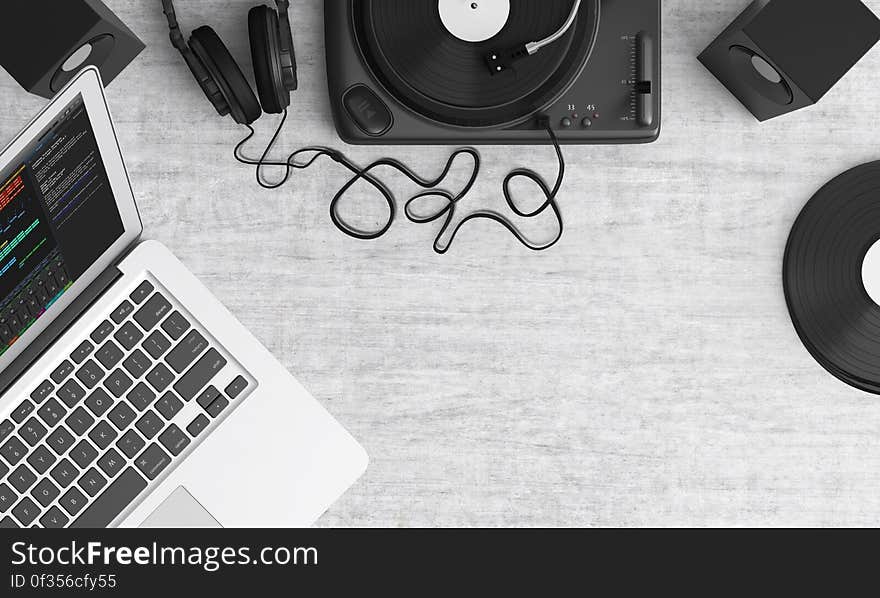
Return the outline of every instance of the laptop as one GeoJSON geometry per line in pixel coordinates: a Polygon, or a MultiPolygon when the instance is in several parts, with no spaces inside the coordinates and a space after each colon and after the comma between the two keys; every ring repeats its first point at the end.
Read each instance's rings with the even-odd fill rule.
{"type": "Polygon", "coordinates": [[[366,469],[365,451],[171,253],[157,241],[140,241],[142,227],[97,69],[82,70],[0,155],[0,527],[71,527],[160,526],[297,527],[311,525],[366,469]]]}

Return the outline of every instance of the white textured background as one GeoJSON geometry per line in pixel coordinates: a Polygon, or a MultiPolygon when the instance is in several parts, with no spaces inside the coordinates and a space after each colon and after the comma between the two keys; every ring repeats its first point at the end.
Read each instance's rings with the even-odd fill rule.
{"type": "MultiPolygon", "coordinates": [[[[788,230],[803,203],[829,178],[851,166],[880,157],[880,50],[872,51],[818,106],[759,125],[694,58],[746,4],[746,0],[663,1],[663,131],[659,142],[645,146],[566,148],[570,171],[561,200],[568,228],[561,244],[547,254],[528,253],[490,222],[465,228],[448,256],[438,257],[429,249],[436,228],[400,223],[381,241],[366,243],[343,237],[328,222],[328,198],[344,179],[339,167],[324,161],[276,193],[255,188],[252,171],[232,161],[231,148],[243,133],[231,120],[217,119],[169,42],[159,0],[107,0],[149,47],[108,89],[110,100],[148,237],[165,242],[361,441],[373,459],[365,476],[319,521],[323,526],[480,525],[880,525],[880,402],[827,376],[802,348],[788,319],[781,284],[781,259],[788,230]]],[[[306,143],[337,144],[326,99],[321,1],[301,0],[292,4],[301,86],[281,144],[290,149],[306,143]]],[[[211,23],[251,74],[246,27],[247,0],[179,0],[178,13],[185,28],[211,23]]],[[[556,162],[549,149],[482,148],[486,171],[467,207],[500,206],[500,180],[511,167],[524,163],[552,176],[556,162]]],[[[8,139],[44,104],[0,72],[0,135],[8,139]]],[[[437,172],[448,148],[348,148],[359,161],[391,153],[430,173],[437,172]]],[[[553,234],[550,221],[525,225],[535,237],[553,234]]],[[[263,137],[274,125],[268,117],[257,125],[263,137]]],[[[880,0],[867,2],[878,13],[880,0]]]]}

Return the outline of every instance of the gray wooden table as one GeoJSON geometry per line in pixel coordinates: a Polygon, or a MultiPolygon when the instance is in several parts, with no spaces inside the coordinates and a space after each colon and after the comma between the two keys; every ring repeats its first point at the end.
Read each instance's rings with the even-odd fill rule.
{"type": "MultiPolygon", "coordinates": [[[[158,0],[107,0],[149,47],[107,90],[147,234],[169,246],[365,446],[372,460],[364,477],[318,522],[324,526],[880,525],[880,402],[838,383],[811,360],[789,322],[780,281],[782,253],[790,226],[804,202],[828,179],[848,167],[880,157],[880,51],[871,52],[818,106],[760,125],[694,60],[697,53],[746,5],[746,0],[664,1],[664,119],[661,140],[652,145],[566,148],[570,169],[561,200],[568,229],[560,246],[545,254],[528,253],[496,226],[484,222],[465,229],[448,255],[439,258],[430,251],[435,228],[401,222],[382,240],[366,243],[343,237],[328,222],[328,200],[345,175],[329,161],[301,174],[283,190],[268,193],[256,187],[251,170],[232,161],[231,148],[245,133],[230,120],[216,118],[170,44],[158,0]]],[[[323,58],[322,1],[299,0],[291,6],[302,83],[280,145],[291,149],[306,143],[339,145],[329,116],[323,58]]],[[[188,30],[205,22],[214,26],[251,75],[246,22],[250,0],[181,0],[178,14],[188,30]]],[[[482,147],[486,170],[467,207],[501,207],[500,181],[510,168],[523,163],[553,176],[556,160],[548,148],[482,147]]],[[[43,104],[0,72],[0,135],[11,137],[43,104]]],[[[437,173],[448,148],[348,148],[358,161],[393,153],[428,173],[437,173]]],[[[525,223],[536,238],[553,234],[553,221],[525,223]]],[[[347,213],[382,214],[376,207],[349,204],[347,213]]],[[[256,125],[261,140],[275,127],[268,117],[256,125]]],[[[413,189],[397,180],[395,191],[404,196],[413,189]]],[[[867,2],[878,13],[880,0],[867,2]]]]}

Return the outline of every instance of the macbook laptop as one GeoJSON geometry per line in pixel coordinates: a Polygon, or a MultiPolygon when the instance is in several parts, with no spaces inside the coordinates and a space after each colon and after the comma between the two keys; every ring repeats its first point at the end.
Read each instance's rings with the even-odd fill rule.
{"type": "Polygon", "coordinates": [[[0,516],[0,527],[217,526],[248,527],[305,526],[315,521],[363,472],[368,461],[364,450],[169,251],[156,241],[140,241],[142,227],[96,68],[85,69],[0,154],[0,516]]]}

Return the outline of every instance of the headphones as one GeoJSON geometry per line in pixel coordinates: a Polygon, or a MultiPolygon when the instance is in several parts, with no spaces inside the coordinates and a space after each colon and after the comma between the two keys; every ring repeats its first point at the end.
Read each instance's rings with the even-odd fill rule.
{"type": "Polygon", "coordinates": [[[277,10],[264,5],[253,7],[248,14],[248,26],[253,66],[259,102],[239,66],[215,31],[210,26],[201,26],[193,31],[188,42],[184,38],[177,20],[172,0],[162,0],[163,9],[168,21],[172,45],[180,52],[205,95],[221,116],[230,115],[239,124],[250,125],[264,113],[279,114],[290,105],[290,93],[298,87],[294,46],[288,12],[289,0],[276,0],[277,10]]]}

